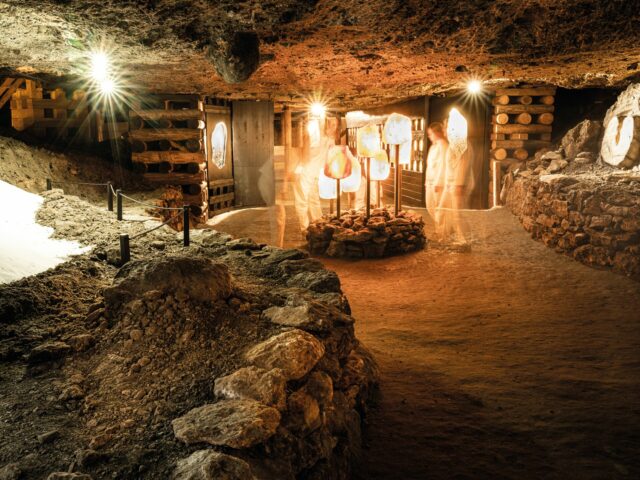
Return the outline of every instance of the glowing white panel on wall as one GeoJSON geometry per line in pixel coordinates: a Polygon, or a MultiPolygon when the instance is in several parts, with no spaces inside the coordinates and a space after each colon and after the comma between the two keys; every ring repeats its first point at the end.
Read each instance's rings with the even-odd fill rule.
{"type": "Polygon", "coordinates": [[[307,124],[307,131],[309,136],[310,146],[313,147],[318,147],[320,144],[320,127],[318,119],[310,119],[307,124]]]}
{"type": "Polygon", "coordinates": [[[468,125],[465,118],[456,108],[452,108],[449,115],[447,123],[447,137],[449,141],[449,148],[451,153],[454,158],[461,156],[467,148],[468,125]]]}
{"type": "Polygon", "coordinates": [[[212,162],[220,169],[225,166],[226,158],[227,132],[227,128],[224,122],[217,123],[211,136],[212,152],[212,162]]]}

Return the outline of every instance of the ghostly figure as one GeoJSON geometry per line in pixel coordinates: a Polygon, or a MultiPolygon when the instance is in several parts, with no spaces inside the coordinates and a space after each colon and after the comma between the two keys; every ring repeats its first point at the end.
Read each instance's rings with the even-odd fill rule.
{"type": "Polygon", "coordinates": [[[473,164],[473,152],[467,138],[468,130],[467,121],[454,107],[450,113],[447,123],[447,137],[450,144],[446,154],[445,171],[445,186],[440,204],[443,217],[443,229],[444,241],[453,236],[453,239],[462,243],[467,243],[468,225],[463,225],[463,221],[459,211],[468,207],[469,199],[474,187],[474,181],[472,168],[473,164]]]}
{"type": "Polygon", "coordinates": [[[322,212],[318,187],[319,173],[324,166],[329,148],[335,144],[335,128],[331,122],[325,132],[324,119],[311,119],[307,125],[309,144],[308,154],[304,155],[295,169],[294,200],[296,212],[302,234],[304,234],[311,221],[322,216],[322,212]]]}
{"type": "Polygon", "coordinates": [[[425,188],[426,194],[426,207],[429,214],[432,218],[434,222],[437,236],[440,236],[442,232],[442,215],[439,208],[441,203],[445,185],[446,162],[446,158],[449,146],[442,123],[438,122],[432,122],[427,129],[427,134],[431,145],[428,152],[427,159],[426,182],[425,188]]]}

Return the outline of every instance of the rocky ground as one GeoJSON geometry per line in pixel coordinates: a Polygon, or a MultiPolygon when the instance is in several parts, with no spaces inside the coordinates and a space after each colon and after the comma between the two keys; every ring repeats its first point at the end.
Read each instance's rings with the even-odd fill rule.
{"type": "Polygon", "coordinates": [[[193,247],[183,248],[181,234],[162,228],[132,242],[132,261],[118,270],[117,233],[127,231],[133,236],[159,222],[118,222],[105,210],[54,190],[47,193],[38,220],[57,229],[55,234],[96,246],[92,253],[74,258],[49,271],[0,287],[0,478],[180,478],[260,478],[345,478],[360,446],[360,425],[375,382],[375,363],[354,337],[352,316],[336,275],[298,250],[280,250],[211,231],[192,232],[193,247]]]}

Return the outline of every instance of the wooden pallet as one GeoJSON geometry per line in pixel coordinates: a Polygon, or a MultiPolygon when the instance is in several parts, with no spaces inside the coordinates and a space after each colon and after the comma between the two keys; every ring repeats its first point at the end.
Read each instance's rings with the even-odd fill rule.
{"type": "Polygon", "coordinates": [[[85,92],[81,90],[75,90],[72,94],[71,98],[67,98],[65,91],[59,88],[54,90],[46,91],[41,88],[35,80],[23,79],[24,88],[16,88],[11,96],[11,106],[12,127],[19,131],[27,130],[35,136],[42,138],[50,138],[58,140],[79,141],[86,143],[92,142],[93,133],[90,109],[85,92]]]}
{"type": "Polygon", "coordinates": [[[184,205],[191,205],[191,212],[198,222],[204,222],[208,219],[209,197],[206,181],[206,159],[203,147],[203,130],[204,120],[203,113],[198,107],[198,103],[188,96],[172,95],[162,95],[159,102],[165,108],[139,109],[129,111],[129,132],[128,136],[132,151],[131,159],[135,170],[141,173],[144,179],[152,183],[178,186],[182,187],[184,205]]]}
{"type": "Polygon", "coordinates": [[[235,199],[234,184],[234,179],[227,179],[217,180],[209,182],[209,201],[210,217],[224,212],[229,211],[233,208],[235,199]]]}

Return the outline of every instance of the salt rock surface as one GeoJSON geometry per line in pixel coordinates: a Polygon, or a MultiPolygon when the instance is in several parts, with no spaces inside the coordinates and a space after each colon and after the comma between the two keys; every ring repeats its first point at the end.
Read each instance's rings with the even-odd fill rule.
{"type": "Polygon", "coordinates": [[[212,450],[200,450],[195,452],[188,457],[177,462],[177,466],[172,476],[172,480],[254,480],[255,478],[249,465],[241,459],[212,450]]]}
{"type": "Polygon", "coordinates": [[[36,213],[43,201],[42,197],[25,191],[8,183],[0,181],[0,201],[3,206],[0,210],[0,284],[14,281],[24,277],[37,274],[64,262],[69,256],[86,252],[91,247],[83,247],[77,242],[50,238],[54,229],[38,224],[35,219],[36,213]]]}
{"type": "Polygon", "coordinates": [[[214,390],[214,394],[220,397],[228,399],[246,399],[258,401],[266,405],[275,407],[280,410],[284,409],[286,402],[286,379],[282,371],[278,369],[267,370],[257,367],[251,366],[242,368],[231,374],[215,380],[214,390]]]}
{"type": "Polygon", "coordinates": [[[325,350],[321,342],[314,336],[298,329],[294,329],[272,337],[250,349],[245,355],[246,360],[251,364],[266,369],[281,368],[287,380],[296,380],[305,376],[317,363],[324,354],[325,350]]]}
{"type": "Polygon", "coordinates": [[[119,270],[114,279],[112,286],[104,291],[105,303],[109,306],[116,306],[130,299],[137,298],[149,291],[157,291],[175,294],[181,292],[187,295],[192,301],[211,302],[228,298],[232,291],[231,277],[227,266],[204,257],[174,256],[167,256],[150,259],[134,260],[129,262],[119,270]]]}
{"type": "Polygon", "coordinates": [[[274,434],[280,422],[280,414],[277,409],[262,404],[253,400],[223,400],[214,404],[209,404],[192,409],[186,414],[172,421],[175,437],[188,444],[200,443],[202,442],[220,446],[228,446],[234,448],[247,448],[267,440],[274,434]]]}

